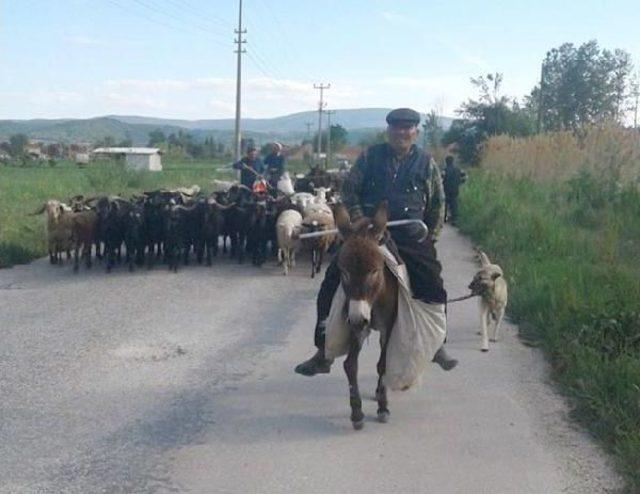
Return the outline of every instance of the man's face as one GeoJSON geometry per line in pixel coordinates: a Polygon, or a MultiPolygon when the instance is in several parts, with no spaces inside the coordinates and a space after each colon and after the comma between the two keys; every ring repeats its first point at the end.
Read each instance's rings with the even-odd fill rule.
{"type": "Polygon", "coordinates": [[[391,147],[397,152],[407,152],[417,137],[418,133],[418,129],[417,125],[407,122],[396,122],[388,125],[387,130],[388,141],[391,147]]]}
{"type": "Polygon", "coordinates": [[[249,150],[248,153],[248,158],[251,160],[255,160],[257,156],[257,150],[253,149],[255,150],[249,150]]]}

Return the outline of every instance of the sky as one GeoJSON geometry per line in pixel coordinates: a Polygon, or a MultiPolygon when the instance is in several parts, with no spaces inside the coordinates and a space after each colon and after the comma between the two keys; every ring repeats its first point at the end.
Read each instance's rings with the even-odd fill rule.
{"type": "MultiPolygon", "coordinates": [[[[508,0],[323,0],[244,0],[245,53],[242,58],[242,117],[271,117],[317,109],[319,94],[313,84],[331,84],[324,97],[329,109],[408,106],[425,113],[433,109],[442,115],[453,116],[462,102],[476,94],[469,78],[496,71],[504,74],[503,94],[521,99],[535,85],[546,51],[565,42],[579,44],[596,38],[602,47],[625,49],[640,66],[640,10],[636,0],[508,0]]],[[[0,119],[61,118],[83,118],[112,114],[187,119],[232,118],[235,113],[236,56],[233,40],[238,21],[238,0],[0,0],[0,119]]]]}

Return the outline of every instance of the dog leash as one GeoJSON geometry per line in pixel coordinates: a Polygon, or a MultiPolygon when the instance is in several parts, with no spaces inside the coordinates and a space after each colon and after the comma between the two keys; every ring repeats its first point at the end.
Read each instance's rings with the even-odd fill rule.
{"type": "Polygon", "coordinates": [[[479,296],[479,294],[473,293],[464,296],[452,299],[447,300],[447,304],[453,303],[461,301],[474,297],[479,296]]]}

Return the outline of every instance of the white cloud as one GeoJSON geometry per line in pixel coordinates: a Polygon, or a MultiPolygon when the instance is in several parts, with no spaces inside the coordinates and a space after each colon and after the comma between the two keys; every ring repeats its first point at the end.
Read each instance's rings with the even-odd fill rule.
{"type": "Polygon", "coordinates": [[[235,115],[235,102],[224,100],[210,100],[208,103],[208,107],[216,113],[220,115],[231,116],[235,115]]]}
{"type": "Polygon", "coordinates": [[[383,19],[390,23],[395,24],[399,24],[405,26],[414,26],[418,24],[415,19],[407,15],[389,11],[383,11],[379,13],[383,19]]]}
{"type": "Polygon", "coordinates": [[[40,104],[44,105],[51,104],[75,104],[85,102],[85,97],[81,93],[72,91],[37,91],[28,94],[29,101],[37,105],[40,104]]]}
{"type": "Polygon", "coordinates": [[[137,94],[124,94],[115,92],[107,93],[107,99],[117,107],[119,111],[123,111],[127,112],[145,110],[160,110],[167,109],[167,101],[148,96],[137,94]]]}

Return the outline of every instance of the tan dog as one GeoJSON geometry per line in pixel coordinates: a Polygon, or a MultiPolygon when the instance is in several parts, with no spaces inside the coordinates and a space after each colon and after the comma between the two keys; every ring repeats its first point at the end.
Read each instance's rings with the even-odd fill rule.
{"type": "Polygon", "coordinates": [[[489,339],[493,342],[498,340],[500,327],[506,308],[508,295],[507,284],[502,270],[500,266],[491,263],[488,257],[484,252],[480,252],[479,256],[481,264],[481,268],[474,277],[469,287],[473,293],[480,296],[481,333],[482,339],[481,351],[485,352],[489,350],[489,339]],[[491,329],[491,335],[487,334],[490,327],[491,329]]]}

